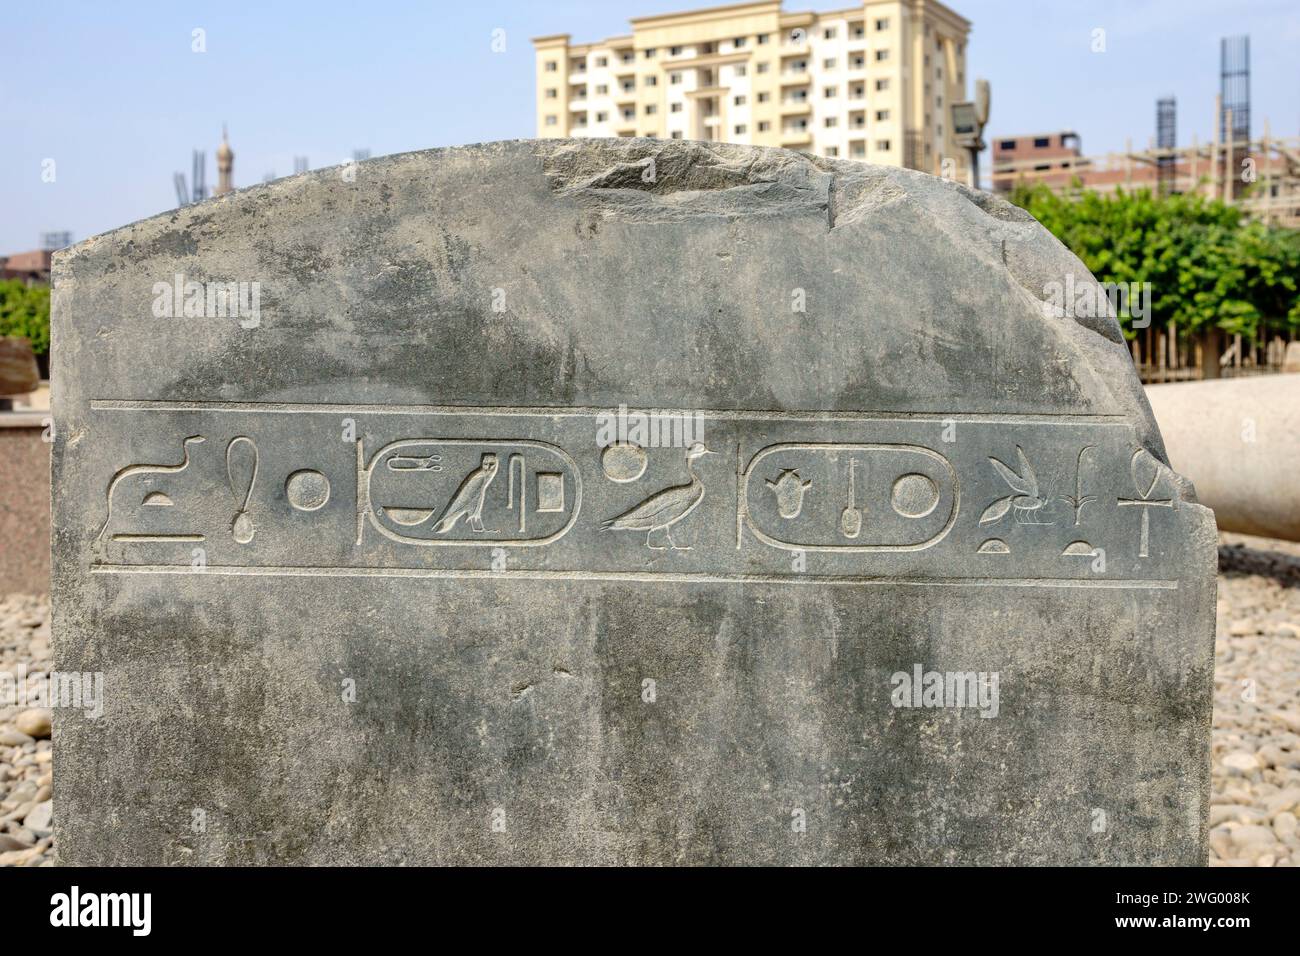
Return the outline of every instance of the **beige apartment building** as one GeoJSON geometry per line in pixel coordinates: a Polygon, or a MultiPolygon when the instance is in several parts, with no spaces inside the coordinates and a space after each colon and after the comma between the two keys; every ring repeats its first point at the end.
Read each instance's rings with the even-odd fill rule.
{"type": "Polygon", "coordinates": [[[969,159],[953,138],[950,105],[966,99],[966,44],[971,22],[934,0],[873,0],[828,13],[783,13],[780,0],[771,0],[632,19],[632,33],[592,43],[572,44],[568,33],[535,38],[538,137],[659,137],[787,147],[821,156],[866,160],[965,179],[969,159]]]}

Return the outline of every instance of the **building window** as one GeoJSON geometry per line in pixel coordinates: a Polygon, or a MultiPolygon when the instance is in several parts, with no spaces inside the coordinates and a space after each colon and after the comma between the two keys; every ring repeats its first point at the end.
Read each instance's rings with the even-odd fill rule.
{"type": "Polygon", "coordinates": [[[654,75],[646,75],[643,79],[643,85],[648,87],[657,85],[657,77],[654,75]]]}
{"type": "Polygon", "coordinates": [[[682,104],[679,102],[675,102],[670,104],[670,112],[681,112],[682,108],[682,104]]]}
{"type": "Polygon", "coordinates": [[[733,49],[739,49],[745,47],[747,41],[745,37],[738,37],[733,40],[733,49]]]}
{"type": "Polygon", "coordinates": [[[644,111],[646,115],[653,115],[657,113],[657,104],[646,104],[644,111]]]}
{"type": "Polygon", "coordinates": [[[838,126],[838,117],[832,116],[824,118],[824,126],[827,128],[832,128],[838,126]]]}
{"type": "Polygon", "coordinates": [[[887,121],[890,115],[890,111],[886,109],[887,110],[877,110],[875,113],[875,117],[876,121],[881,122],[887,121]]]}
{"type": "Polygon", "coordinates": [[[674,130],[671,134],[671,139],[682,139],[683,135],[682,131],[678,130],[674,130]]]}
{"type": "Polygon", "coordinates": [[[747,76],[747,69],[745,64],[737,64],[733,69],[733,75],[737,77],[747,76]]]}
{"type": "Polygon", "coordinates": [[[863,39],[865,35],[865,29],[863,24],[859,23],[854,23],[851,29],[851,39],[863,39]]]}
{"type": "Polygon", "coordinates": [[[838,94],[838,87],[834,86],[829,86],[824,88],[824,98],[835,98],[838,94]]]}
{"type": "Polygon", "coordinates": [[[548,72],[556,72],[558,69],[558,65],[557,61],[547,61],[545,64],[545,70],[548,72]]]}
{"type": "Polygon", "coordinates": [[[888,30],[889,26],[889,18],[881,18],[875,20],[875,30],[878,32],[882,32],[888,30]]]}
{"type": "Polygon", "coordinates": [[[1039,137],[1034,139],[1034,148],[1047,148],[1050,144],[1050,138],[1046,137],[1039,137]]]}
{"type": "Polygon", "coordinates": [[[856,70],[865,68],[865,56],[862,54],[854,54],[850,60],[850,68],[856,70]]]}
{"type": "Polygon", "coordinates": [[[670,56],[681,56],[683,47],[679,46],[671,46],[670,49],[670,56]]]}
{"type": "Polygon", "coordinates": [[[877,140],[876,147],[878,150],[883,152],[890,151],[891,147],[891,143],[889,139],[877,140]]]}
{"type": "Polygon", "coordinates": [[[864,158],[866,154],[865,145],[862,141],[856,141],[850,145],[851,155],[854,158],[864,158]]]}
{"type": "Polygon", "coordinates": [[[596,122],[601,123],[607,122],[609,117],[607,112],[601,111],[596,113],[596,122]]]}
{"type": "Polygon", "coordinates": [[[595,89],[596,89],[596,95],[608,95],[609,89],[608,84],[598,84],[595,89]]]}
{"type": "Polygon", "coordinates": [[[832,57],[823,59],[823,69],[828,70],[832,70],[836,68],[836,58],[832,57]]]}
{"type": "Polygon", "coordinates": [[[770,62],[761,62],[757,64],[757,72],[760,74],[764,74],[769,72],[770,68],[770,62]]]}
{"type": "Polygon", "coordinates": [[[737,95],[733,97],[733,105],[740,106],[745,105],[747,101],[747,97],[744,95],[737,95]]]}
{"type": "Polygon", "coordinates": [[[880,49],[875,51],[875,61],[880,62],[887,61],[889,57],[889,49],[880,49]]]}
{"type": "Polygon", "coordinates": [[[770,99],[770,92],[758,92],[758,102],[763,103],[767,103],[770,99]]]}
{"type": "Polygon", "coordinates": [[[876,91],[884,91],[889,89],[889,79],[877,79],[875,82],[875,87],[876,91]]]}
{"type": "Polygon", "coordinates": [[[758,132],[766,132],[770,130],[770,121],[760,121],[758,124],[758,132]]]}
{"type": "Polygon", "coordinates": [[[571,70],[575,72],[584,72],[586,69],[586,60],[581,58],[579,59],[575,59],[571,61],[571,70]]]}
{"type": "Polygon", "coordinates": [[[654,58],[656,55],[656,48],[646,48],[644,51],[644,57],[647,59],[654,58]]]}
{"type": "Polygon", "coordinates": [[[670,74],[670,84],[680,84],[682,80],[682,74],[679,72],[674,72],[670,74]]]}
{"type": "Polygon", "coordinates": [[[634,54],[632,51],[628,51],[623,53],[621,58],[623,63],[632,63],[634,60],[634,54]]]}
{"type": "Polygon", "coordinates": [[[554,99],[558,97],[558,90],[555,88],[547,88],[545,92],[545,97],[549,99],[554,99]]]}
{"type": "Polygon", "coordinates": [[[757,37],[757,43],[761,45],[766,44],[770,42],[770,35],[766,34],[759,34],[757,37]]]}
{"type": "Polygon", "coordinates": [[[746,135],[748,130],[747,125],[745,124],[738,124],[734,126],[734,135],[746,135]]]}
{"type": "Polygon", "coordinates": [[[837,30],[835,27],[829,27],[823,30],[823,38],[828,40],[836,38],[837,30]]]}
{"type": "Polygon", "coordinates": [[[623,119],[629,121],[634,120],[635,115],[634,108],[625,108],[622,112],[623,119]]]}
{"type": "Polygon", "coordinates": [[[1016,140],[1005,140],[1000,142],[999,147],[1001,150],[1008,151],[1013,151],[1016,147],[1016,140]]]}
{"type": "Polygon", "coordinates": [[[825,155],[832,158],[838,156],[838,147],[832,146],[828,146],[825,151],[825,155]]]}
{"type": "Polygon", "coordinates": [[[555,115],[547,115],[545,118],[545,125],[550,126],[557,125],[558,121],[558,117],[555,115]]]}
{"type": "Polygon", "coordinates": [[[595,58],[595,65],[598,67],[606,67],[608,64],[608,58],[605,56],[600,56],[595,58]]]}

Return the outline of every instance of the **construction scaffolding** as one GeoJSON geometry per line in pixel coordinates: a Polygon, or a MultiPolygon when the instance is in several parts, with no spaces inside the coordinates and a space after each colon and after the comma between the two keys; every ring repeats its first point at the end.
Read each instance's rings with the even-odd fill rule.
{"type": "Polygon", "coordinates": [[[1195,193],[1239,206],[1248,217],[1276,225],[1300,229],[1300,137],[1271,138],[1267,126],[1261,138],[1229,142],[1193,143],[1182,147],[1160,147],[1153,144],[1146,150],[1135,151],[1131,147],[1122,152],[1090,156],[1053,157],[1049,162],[1033,159],[998,162],[993,169],[995,190],[1007,191],[1018,182],[1033,185],[1039,181],[1064,194],[1149,188],[1156,192],[1164,183],[1170,193],[1195,193]]]}
{"type": "MultiPolygon", "coordinates": [[[[1218,125],[1220,140],[1229,154],[1228,163],[1233,170],[1240,169],[1245,155],[1236,151],[1237,144],[1250,142],[1250,49],[1248,36],[1221,38],[1220,79],[1220,113],[1218,125]]],[[[1246,183],[1237,178],[1232,185],[1233,197],[1240,196],[1246,183]]]]}
{"type": "Polygon", "coordinates": [[[1161,195],[1168,195],[1174,191],[1173,184],[1176,159],[1172,151],[1176,146],[1176,100],[1173,96],[1157,100],[1157,121],[1156,146],[1162,151],[1157,159],[1159,191],[1161,195]]]}

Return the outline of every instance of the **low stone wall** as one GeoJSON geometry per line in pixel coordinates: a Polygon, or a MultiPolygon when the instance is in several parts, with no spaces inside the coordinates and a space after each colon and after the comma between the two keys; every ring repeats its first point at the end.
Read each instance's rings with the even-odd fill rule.
{"type": "Polygon", "coordinates": [[[49,591],[50,559],[50,523],[49,444],[43,440],[44,425],[48,412],[0,412],[0,596],[9,593],[43,594],[49,591]]]}

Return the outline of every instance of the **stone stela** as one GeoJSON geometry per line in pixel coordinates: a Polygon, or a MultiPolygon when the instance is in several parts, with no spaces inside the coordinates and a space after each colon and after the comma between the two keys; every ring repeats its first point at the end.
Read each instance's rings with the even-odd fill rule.
{"type": "Polygon", "coordinates": [[[56,842],[61,862],[86,865],[375,864],[1202,864],[1206,855],[1216,553],[1214,519],[1170,465],[1115,320],[1054,316],[1039,293],[1047,281],[1093,284],[1084,267],[1021,209],[926,174],[745,146],[629,139],[516,142],[410,153],[278,180],[124,227],[56,254],[53,269],[53,651],[58,670],[105,675],[102,716],[59,710],[56,842]],[[152,289],[178,275],[200,284],[257,284],[258,322],[155,314],[152,289]],[[639,430],[611,427],[643,409],[675,409],[645,442],[639,430]]]}

